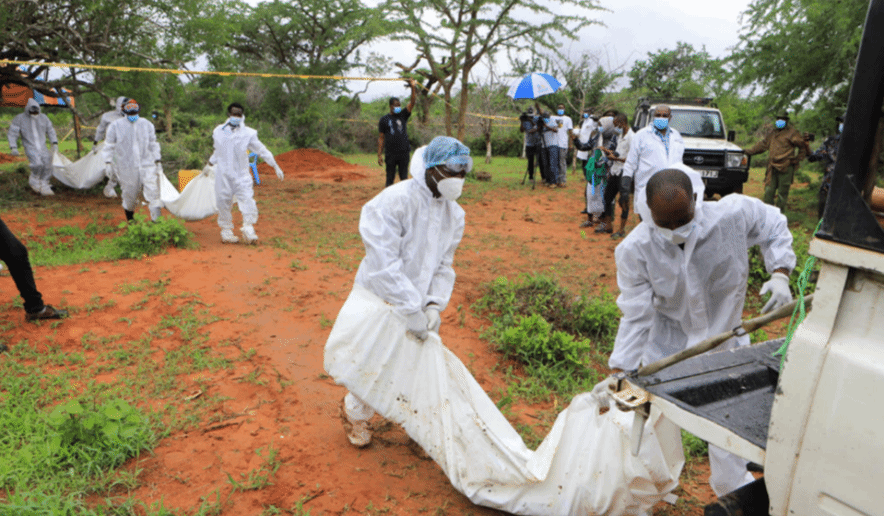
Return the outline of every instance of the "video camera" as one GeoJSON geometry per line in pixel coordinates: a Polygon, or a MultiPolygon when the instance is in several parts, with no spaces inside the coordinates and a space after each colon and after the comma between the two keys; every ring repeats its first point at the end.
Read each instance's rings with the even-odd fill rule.
{"type": "Polygon", "coordinates": [[[520,122],[531,122],[533,119],[533,115],[528,113],[524,110],[519,117],[520,122]]]}

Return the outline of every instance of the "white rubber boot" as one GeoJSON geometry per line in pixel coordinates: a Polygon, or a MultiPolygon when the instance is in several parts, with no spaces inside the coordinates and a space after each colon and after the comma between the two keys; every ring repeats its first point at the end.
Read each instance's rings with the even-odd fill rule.
{"type": "Polygon", "coordinates": [[[239,238],[233,233],[232,229],[223,229],[221,232],[221,238],[223,243],[239,243],[239,238]]]}
{"type": "Polygon", "coordinates": [[[258,237],[253,227],[249,225],[244,225],[241,229],[242,235],[245,243],[250,244],[254,244],[258,241],[258,237]]]}

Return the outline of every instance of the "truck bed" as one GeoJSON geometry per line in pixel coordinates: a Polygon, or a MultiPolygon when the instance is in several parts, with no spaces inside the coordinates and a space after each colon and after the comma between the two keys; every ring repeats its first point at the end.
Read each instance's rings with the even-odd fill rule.
{"type": "Polygon", "coordinates": [[[642,377],[630,376],[629,381],[657,396],[664,399],[693,414],[716,423],[761,448],[766,449],[769,422],[779,375],[780,358],[771,356],[781,346],[784,338],[731,350],[703,354],[672,366],[653,375],[642,377]]]}

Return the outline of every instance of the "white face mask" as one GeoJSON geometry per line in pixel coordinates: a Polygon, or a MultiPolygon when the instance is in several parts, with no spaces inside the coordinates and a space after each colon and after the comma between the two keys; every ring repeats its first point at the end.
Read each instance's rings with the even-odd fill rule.
{"type": "Polygon", "coordinates": [[[447,200],[454,201],[458,199],[461,196],[465,180],[462,178],[446,178],[437,182],[437,189],[442,197],[447,200]]]}
{"type": "Polygon", "coordinates": [[[673,230],[671,230],[657,226],[656,228],[663,238],[676,245],[680,245],[685,243],[691,234],[694,228],[694,223],[693,221],[673,230]]]}

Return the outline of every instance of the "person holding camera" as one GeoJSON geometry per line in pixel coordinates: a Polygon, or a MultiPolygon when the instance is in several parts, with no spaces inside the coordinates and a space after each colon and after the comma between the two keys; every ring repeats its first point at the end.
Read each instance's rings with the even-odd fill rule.
{"type": "Polygon", "coordinates": [[[534,171],[535,173],[535,157],[541,169],[541,176],[544,177],[542,164],[540,162],[540,149],[541,145],[539,127],[538,128],[539,119],[534,114],[533,108],[529,107],[526,112],[523,112],[520,117],[520,132],[524,133],[525,154],[527,159],[527,174],[533,188],[535,184],[534,171]]]}

